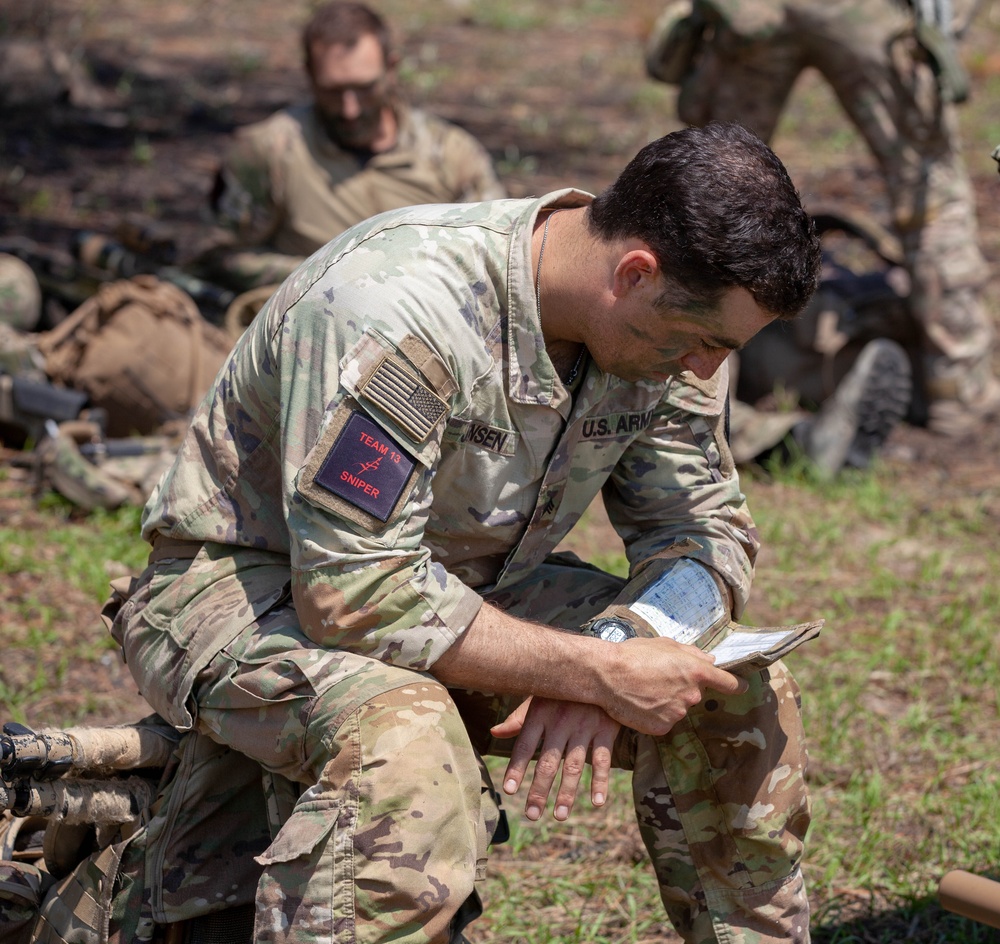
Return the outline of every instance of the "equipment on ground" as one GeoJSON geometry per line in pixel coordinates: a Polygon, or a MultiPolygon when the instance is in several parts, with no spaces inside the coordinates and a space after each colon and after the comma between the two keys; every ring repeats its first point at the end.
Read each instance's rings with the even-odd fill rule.
{"type": "Polygon", "coordinates": [[[995,928],[1000,928],[1000,882],[964,870],[956,869],[945,874],[940,880],[938,894],[942,907],[949,911],[995,928]]]}

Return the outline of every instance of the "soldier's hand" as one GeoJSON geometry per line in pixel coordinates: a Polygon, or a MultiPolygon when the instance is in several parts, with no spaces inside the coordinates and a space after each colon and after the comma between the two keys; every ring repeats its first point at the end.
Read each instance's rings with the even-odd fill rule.
{"type": "Polygon", "coordinates": [[[529,761],[540,750],[525,804],[525,815],[532,820],[538,820],[545,809],[552,786],[561,768],[561,779],[554,803],[554,818],[565,821],[573,809],[581,777],[589,754],[592,768],[591,799],[595,806],[602,806],[607,798],[611,765],[612,750],[620,725],[598,706],[540,698],[525,700],[507,719],[490,729],[495,736],[505,738],[517,736],[504,776],[503,791],[509,795],[515,794],[523,781],[529,761]]]}
{"type": "Polygon", "coordinates": [[[618,643],[609,643],[609,663],[607,667],[607,695],[602,705],[610,716],[625,726],[646,734],[664,735],[695,705],[701,702],[707,689],[726,694],[738,694],[747,690],[747,681],[714,666],[714,657],[693,646],[681,644],[669,638],[653,638],[637,638],[618,643]]]}

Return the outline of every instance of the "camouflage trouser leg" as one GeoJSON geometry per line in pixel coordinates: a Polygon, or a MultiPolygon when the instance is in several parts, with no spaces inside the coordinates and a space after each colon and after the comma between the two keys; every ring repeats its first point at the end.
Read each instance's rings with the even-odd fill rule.
{"type": "Polygon", "coordinates": [[[990,272],[980,249],[974,192],[962,154],[955,106],[942,98],[933,66],[908,32],[898,33],[891,15],[871,17],[869,3],[864,3],[864,19],[856,32],[866,40],[845,45],[846,54],[818,64],[871,150],[885,179],[895,227],[902,243],[906,267],[911,279],[910,306],[922,334],[923,371],[931,400],[944,399],[974,405],[994,384],[991,360],[994,330],[982,296],[990,272]]]}
{"type": "Polygon", "coordinates": [[[662,899],[673,924],[687,941],[750,944],[773,941],[809,941],[809,908],[799,863],[809,818],[808,796],[804,779],[805,756],[796,683],[780,663],[751,678],[751,689],[742,696],[715,696],[711,694],[664,738],[636,735],[633,789],[639,825],[658,878],[662,899]]]}
{"type": "Polygon", "coordinates": [[[364,657],[317,648],[301,634],[293,609],[282,606],[243,633],[213,661],[196,691],[199,729],[285,777],[308,786],[262,859],[265,868],[258,892],[255,943],[314,944],[322,942],[442,944],[455,938],[462,925],[480,912],[474,881],[484,877],[487,849],[499,816],[486,771],[445,688],[428,676],[387,666],[364,657]]]}
{"type": "MultiPolygon", "coordinates": [[[[662,898],[670,919],[686,941],[755,944],[782,941],[807,942],[809,911],[800,865],[804,835],[809,824],[809,805],[804,773],[807,760],[798,701],[798,688],[781,663],[752,677],[749,692],[739,696],[710,695],[663,739],[624,731],[615,750],[615,765],[633,769],[633,791],[638,822],[656,873],[662,898]]],[[[601,611],[621,589],[622,581],[589,568],[556,564],[551,562],[535,571],[530,580],[494,595],[495,602],[517,615],[572,629],[601,611]]],[[[499,699],[478,703],[460,705],[470,718],[474,742],[487,750],[505,754],[510,744],[489,740],[487,725],[510,708],[499,699]]]]}

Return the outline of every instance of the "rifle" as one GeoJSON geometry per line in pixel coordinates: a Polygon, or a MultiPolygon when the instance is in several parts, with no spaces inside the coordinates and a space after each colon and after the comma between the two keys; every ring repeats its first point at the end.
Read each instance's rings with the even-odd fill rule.
{"type": "Polygon", "coordinates": [[[141,255],[110,236],[90,231],[80,231],[73,239],[72,248],[74,256],[86,267],[108,273],[117,278],[130,278],[139,274],[150,274],[181,289],[193,298],[207,319],[219,324],[227,309],[236,296],[235,292],[204,280],[187,272],[177,265],[141,255]]]}
{"type": "Polygon", "coordinates": [[[30,453],[13,453],[7,461],[31,470],[36,490],[57,492],[80,509],[91,511],[98,508],[113,509],[125,505],[143,505],[151,485],[149,474],[158,475],[165,457],[170,458],[176,449],[174,438],[168,435],[140,437],[106,438],[97,424],[80,419],[59,424],[48,418],[44,423],[45,436],[30,453]],[[138,465],[130,465],[131,459],[138,459],[138,465]],[[151,457],[151,465],[140,458],[151,457]]]}
{"type": "Polygon", "coordinates": [[[27,264],[35,274],[44,294],[57,300],[68,310],[73,310],[93,295],[103,283],[147,273],[175,285],[192,297],[206,319],[216,324],[222,323],[226,310],[236,296],[235,292],[192,275],[173,262],[177,251],[168,244],[143,240],[143,232],[128,238],[146,253],[136,251],[114,237],[86,230],[72,232],[68,249],[45,246],[24,236],[0,236],[0,251],[17,257],[27,264]]]}
{"type": "MultiPolygon", "coordinates": [[[[68,388],[58,387],[44,380],[21,374],[10,374],[0,370],[0,427],[13,427],[19,435],[20,443],[38,443],[47,435],[46,424],[52,422],[57,423],[83,418],[89,397],[85,392],[68,388]]],[[[98,427],[103,428],[103,411],[91,410],[86,413],[86,418],[97,423],[98,427]]]]}
{"type": "Polygon", "coordinates": [[[72,438],[79,439],[78,452],[91,463],[98,466],[105,459],[145,455],[159,452],[163,447],[162,437],[146,437],[107,438],[107,412],[104,408],[92,406],[87,391],[54,384],[47,380],[40,369],[34,369],[27,360],[14,357],[9,362],[0,360],[0,441],[13,448],[36,447],[46,439],[56,439],[62,431],[68,430],[72,438]],[[60,428],[68,422],[72,426],[60,428]]]}

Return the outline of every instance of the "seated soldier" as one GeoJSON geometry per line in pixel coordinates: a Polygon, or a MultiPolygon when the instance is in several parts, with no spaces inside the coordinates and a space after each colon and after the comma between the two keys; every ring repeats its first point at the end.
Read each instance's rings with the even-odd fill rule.
{"type": "Polygon", "coordinates": [[[216,219],[234,234],[234,245],[213,249],[204,261],[206,276],[239,291],[279,282],[310,254],[354,224],[380,212],[409,205],[494,199],[506,196],[485,150],[471,135],[452,124],[402,102],[397,86],[398,54],[391,48],[388,27],[380,16],[361,3],[335,1],[318,8],[303,30],[302,45],[312,99],[238,131],[217,175],[211,198],[216,219]]]}
{"type": "Polygon", "coordinates": [[[479,751],[513,752],[502,789],[516,794],[536,746],[542,751],[525,799],[525,815],[537,821],[551,798],[556,820],[570,817],[585,761],[592,764],[591,801],[606,802],[611,764],[632,768],[635,809],[668,915],[686,942],[806,940],[809,908],[800,863],[809,818],[797,687],[780,662],[741,681],[695,647],[664,638],[589,638],[578,630],[616,599],[625,581],[553,551],[599,493],[635,572],[675,559],[689,567],[722,617],[743,611],[759,543],[723,433],[728,355],[775,318],[791,318],[803,309],[818,280],[820,243],[782,164],[760,140],[736,124],[680,131],[648,144],[598,198],[569,188],[531,199],[407,208],[380,215],[343,233],[290,276],[247,329],[192,422],[173,465],[146,506],[142,531],[156,549],[113,626],[142,692],[163,717],[242,752],[298,786],[295,804],[261,862],[254,940],[260,944],[314,944],[317,940],[452,944],[481,907],[477,891],[500,813],[479,751]]]}

